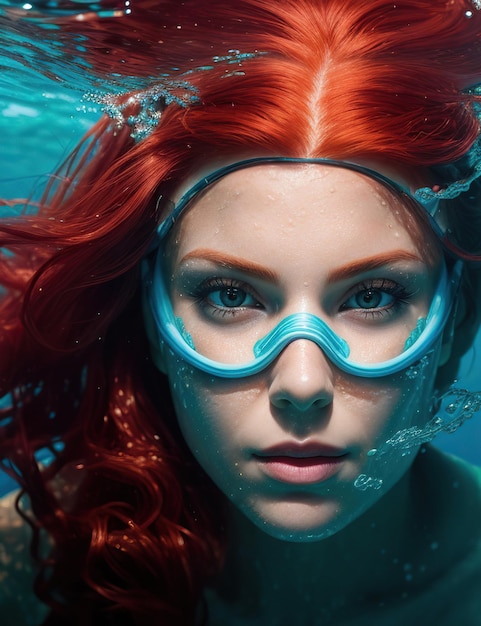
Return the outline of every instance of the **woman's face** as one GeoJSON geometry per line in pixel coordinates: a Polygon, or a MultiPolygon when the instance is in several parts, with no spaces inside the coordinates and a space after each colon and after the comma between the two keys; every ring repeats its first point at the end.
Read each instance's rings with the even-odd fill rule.
{"type": "MultiPolygon", "coordinates": [[[[407,218],[406,208],[379,184],[353,171],[316,164],[264,164],[232,172],[210,188],[189,207],[171,236],[166,254],[172,298],[184,321],[196,317],[197,337],[222,361],[222,353],[242,351],[245,336],[292,313],[309,312],[321,317],[341,336],[355,337],[353,347],[364,360],[380,359],[400,332],[405,338],[428,309],[438,276],[439,256],[427,233],[407,218]]],[[[161,368],[168,374],[181,430],[192,452],[219,488],[253,523],[275,537],[297,541],[315,540],[335,534],[380,499],[408,470],[418,449],[376,454],[396,432],[426,423],[439,356],[439,345],[418,366],[388,377],[369,379],[347,375],[330,363],[318,345],[304,338],[291,342],[266,370],[253,376],[232,380],[216,378],[196,370],[165,349],[161,368]]]]}

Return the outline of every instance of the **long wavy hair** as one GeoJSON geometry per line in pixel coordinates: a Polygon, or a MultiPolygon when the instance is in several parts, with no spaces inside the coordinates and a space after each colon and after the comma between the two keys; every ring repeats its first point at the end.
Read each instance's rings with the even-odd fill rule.
{"type": "MultiPolygon", "coordinates": [[[[142,318],[141,262],[151,247],[164,202],[181,183],[208,161],[248,155],[271,155],[383,159],[412,172],[459,161],[480,135],[473,94],[467,88],[481,80],[481,14],[467,1],[400,0],[394,4],[385,0],[281,0],[189,1],[137,0],[131,15],[118,19],[60,20],[66,43],[78,33],[90,40],[85,59],[99,76],[118,70],[127,55],[129,72],[143,80],[162,70],[185,76],[197,90],[198,102],[186,108],[173,103],[164,110],[160,123],[147,138],[135,143],[127,126],[102,117],[55,177],[35,213],[0,221],[1,286],[0,395],[6,396],[0,416],[0,455],[29,498],[32,512],[21,511],[33,527],[32,553],[41,565],[35,591],[52,609],[48,624],[194,624],[202,590],[222,568],[224,533],[221,496],[193,460],[178,431],[167,382],[152,364],[142,318]],[[239,66],[229,62],[230,49],[248,53],[239,66]],[[39,467],[38,452],[47,448],[53,456],[48,466],[39,467]]],[[[453,203],[471,231],[481,232],[478,189],[471,189],[468,201],[453,203]]],[[[475,328],[479,313],[467,305],[469,328],[475,328]]],[[[468,279],[479,288],[479,274],[469,270],[468,279]]]]}

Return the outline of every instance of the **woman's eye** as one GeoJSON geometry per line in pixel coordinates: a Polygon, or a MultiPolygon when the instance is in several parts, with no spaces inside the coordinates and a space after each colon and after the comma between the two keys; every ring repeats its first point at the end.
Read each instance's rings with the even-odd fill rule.
{"type": "Polygon", "coordinates": [[[397,308],[406,303],[409,299],[410,295],[404,287],[392,281],[383,279],[381,280],[375,280],[368,283],[364,283],[356,287],[356,289],[341,306],[341,311],[354,310],[358,310],[382,314],[385,312],[394,312],[397,308]]]}
{"type": "Polygon", "coordinates": [[[344,306],[347,308],[362,308],[369,309],[389,306],[393,301],[393,295],[374,289],[368,289],[357,293],[346,302],[344,306]]]}
{"type": "Polygon", "coordinates": [[[242,282],[231,279],[217,278],[213,278],[202,282],[195,290],[194,295],[201,308],[213,315],[235,315],[243,310],[262,308],[254,291],[250,286],[242,282]]]}
{"type": "Polygon", "coordinates": [[[213,305],[217,306],[230,308],[241,307],[249,307],[256,306],[256,301],[251,295],[241,288],[232,286],[212,291],[208,294],[208,298],[213,305]]]}

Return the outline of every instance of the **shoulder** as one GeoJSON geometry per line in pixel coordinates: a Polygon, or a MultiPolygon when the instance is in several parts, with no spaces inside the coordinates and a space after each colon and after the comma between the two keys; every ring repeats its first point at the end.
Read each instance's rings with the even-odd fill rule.
{"type": "Polygon", "coordinates": [[[481,468],[435,449],[430,448],[426,454],[426,461],[422,470],[424,504],[429,510],[431,520],[429,552],[436,551],[442,558],[443,566],[441,575],[435,578],[425,594],[429,599],[430,615],[437,618],[432,622],[442,626],[453,626],[459,624],[466,626],[480,626],[481,608],[481,468]]]}
{"type": "Polygon", "coordinates": [[[27,626],[40,624],[47,613],[47,609],[36,597],[33,592],[33,585],[36,571],[30,556],[29,550],[31,534],[29,526],[16,512],[15,503],[18,494],[14,492],[0,498],[0,613],[2,617],[1,623],[6,625],[27,626]]]}
{"type": "Polygon", "coordinates": [[[430,520],[433,531],[447,544],[452,547],[451,554],[453,561],[477,553],[481,550],[481,468],[434,448],[429,447],[418,465],[420,471],[416,474],[418,497],[422,498],[426,519],[430,520]]]}
{"type": "Polygon", "coordinates": [[[433,504],[437,501],[443,505],[449,506],[448,510],[452,510],[452,505],[467,506],[470,500],[472,506],[481,506],[481,468],[450,454],[438,449],[431,445],[427,445],[418,455],[413,465],[413,476],[416,482],[416,492],[420,493],[433,504]]]}
{"type": "MultiPolygon", "coordinates": [[[[425,458],[425,461],[421,460],[420,467],[423,480],[425,495],[434,505],[437,501],[443,507],[446,519],[453,521],[457,517],[457,523],[462,524],[461,513],[481,514],[481,467],[475,466],[455,456],[446,453],[432,447],[428,447],[426,454],[419,456],[425,458]]],[[[472,530],[478,530],[481,534],[481,524],[477,524],[472,530]]]]}
{"type": "Polygon", "coordinates": [[[391,597],[385,599],[373,618],[361,623],[372,626],[403,626],[407,624],[435,624],[439,626],[481,626],[481,469],[427,445],[415,460],[410,480],[414,499],[410,529],[412,540],[409,553],[404,555],[409,573],[402,584],[391,597]]]}

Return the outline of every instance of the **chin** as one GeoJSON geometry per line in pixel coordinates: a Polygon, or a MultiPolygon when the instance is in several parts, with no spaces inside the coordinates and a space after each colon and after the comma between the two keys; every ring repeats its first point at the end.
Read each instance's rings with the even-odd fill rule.
{"type": "Polygon", "coordinates": [[[322,541],[330,537],[339,532],[339,529],[328,528],[326,529],[292,529],[280,528],[275,526],[262,529],[271,537],[280,541],[295,543],[313,543],[322,541]]]}
{"type": "Polygon", "coordinates": [[[319,502],[291,502],[275,502],[261,510],[253,511],[241,511],[247,519],[251,522],[260,530],[275,539],[288,542],[305,543],[321,541],[330,537],[341,531],[353,521],[359,515],[349,515],[341,512],[339,507],[336,503],[323,501],[319,502]]]}

